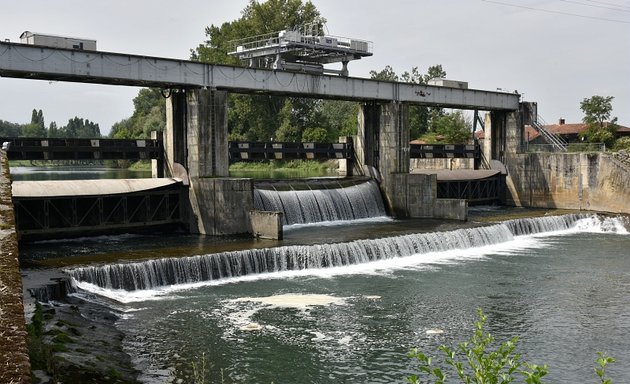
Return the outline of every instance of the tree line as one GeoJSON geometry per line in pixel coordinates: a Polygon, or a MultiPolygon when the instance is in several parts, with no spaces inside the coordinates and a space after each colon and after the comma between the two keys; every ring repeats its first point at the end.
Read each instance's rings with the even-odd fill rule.
{"type": "Polygon", "coordinates": [[[102,136],[100,130],[99,125],[87,119],[76,117],[69,119],[68,123],[64,126],[59,127],[55,121],[51,122],[47,128],[42,110],[33,109],[30,123],[26,124],[21,124],[0,120],[0,137],[27,137],[50,138],[99,138],[102,136]]]}

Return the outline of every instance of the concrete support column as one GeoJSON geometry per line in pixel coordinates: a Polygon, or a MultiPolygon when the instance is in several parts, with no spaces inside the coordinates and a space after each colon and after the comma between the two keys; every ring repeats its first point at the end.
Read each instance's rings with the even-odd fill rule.
{"type": "Polygon", "coordinates": [[[356,147],[357,161],[361,164],[375,167],[379,171],[382,180],[381,187],[385,200],[391,214],[397,217],[407,217],[409,214],[406,202],[407,194],[406,177],[393,177],[399,174],[405,175],[409,173],[410,158],[409,153],[409,146],[410,136],[408,124],[408,109],[406,104],[392,102],[385,104],[367,103],[362,106],[359,121],[358,138],[356,147]]]}
{"type": "Polygon", "coordinates": [[[186,97],[187,107],[186,119],[187,123],[186,137],[188,154],[186,167],[191,178],[200,177],[225,177],[229,175],[228,171],[227,108],[227,92],[197,89],[188,92],[186,97]]]}
{"type": "Polygon", "coordinates": [[[186,100],[186,96],[183,91],[179,92],[176,91],[171,93],[170,97],[166,99],[166,126],[163,134],[164,150],[165,176],[169,177],[173,177],[175,173],[174,168],[175,163],[185,166],[186,162],[186,150],[187,146],[186,141],[186,115],[187,111],[186,100]]]}
{"type": "Polygon", "coordinates": [[[167,122],[164,138],[165,152],[168,176],[186,177],[189,182],[187,214],[190,232],[195,233],[213,235],[225,235],[251,233],[249,211],[253,209],[253,182],[249,179],[230,179],[228,171],[227,92],[201,89],[173,92],[167,103],[167,122]]]}
{"type": "Polygon", "coordinates": [[[355,152],[355,160],[360,169],[365,165],[379,169],[379,152],[380,112],[380,105],[375,102],[370,102],[361,105],[358,115],[358,122],[357,139],[354,146],[355,152]]]}

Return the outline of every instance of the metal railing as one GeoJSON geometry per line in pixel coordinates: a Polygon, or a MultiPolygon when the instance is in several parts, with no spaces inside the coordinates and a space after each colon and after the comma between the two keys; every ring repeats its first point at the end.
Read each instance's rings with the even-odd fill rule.
{"type": "Polygon", "coordinates": [[[551,132],[545,128],[546,123],[539,114],[538,116],[537,114],[536,119],[532,119],[532,127],[538,131],[549,144],[555,147],[555,152],[566,152],[568,143],[559,135],[555,134],[551,132]]]}
{"type": "Polygon", "coordinates": [[[568,143],[565,148],[554,144],[526,144],[521,147],[521,153],[566,153],[589,152],[606,152],[606,145],[603,143],[568,143]]]}

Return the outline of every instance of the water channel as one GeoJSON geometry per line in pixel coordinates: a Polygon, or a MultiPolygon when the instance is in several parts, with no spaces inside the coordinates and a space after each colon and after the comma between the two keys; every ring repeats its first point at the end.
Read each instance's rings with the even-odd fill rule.
{"type": "Polygon", "coordinates": [[[486,327],[499,341],[520,335],[517,351],[529,362],[549,365],[548,383],[597,382],[593,370],[597,351],[604,351],[618,360],[608,370],[615,382],[630,382],[630,224],[627,217],[575,214],[515,219],[494,223],[492,218],[506,218],[513,210],[485,207],[473,210],[468,224],[429,220],[395,221],[381,216],[366,220],[288,226],[283,243],[240,239],[220,240],[177,234],[157,236],[132,235],[37,243],[23,247],[24,257],[63,265],[80,289],[75,295],[104,304],[120,317],[116,325],[125,334],[124,345],[145,383],[188,383],[205,361],[207,382],[244,383],[403,383],[415,366],[406,355],[412,346],[435,356],[439,344],[455,345],[470,338],[479,307],[490,317],[486,327]]]}

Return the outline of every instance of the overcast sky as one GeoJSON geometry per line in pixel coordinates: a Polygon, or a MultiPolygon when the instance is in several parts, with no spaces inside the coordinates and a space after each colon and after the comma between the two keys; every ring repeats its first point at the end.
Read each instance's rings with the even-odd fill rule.
{"type": "MultiPolygon", "coordinates": [[[[442,64],[449,79],[467,81],[472,89],[519,91],[525,101],[538,101],[539,114],[550,124],[564,117],[567,122],[580,122],[583,116],[579,106],[580,101],[593,95],[614,96],[613,113],[622,125],[630,126],[630,0],[395,0],[383,1],[361,0],[312,0],[326,20],[329,34],[373,41],[374,55],[349,64],[350,76],[369,77],[369,70],[380,70],[390,64],[398,74],[417,66],[422,73],[431,65],[442,64]]],[[[236,20],[248,0],[119,0],[97,1],[75,0],[1,0],[0,38],[17,43],[23,30],[95,39],[99,50],[187,59],[192,49],[205,40],[205,27],[236,20]]],[[[20,123],[30,122],[32,108],[43,109],[46,125],[55,120],[60,126],[76,115],[100,124],[102,134],[107,134],[112,124],[131,116],[137,88],[0,78],[0,119],[20,123]]]]}

